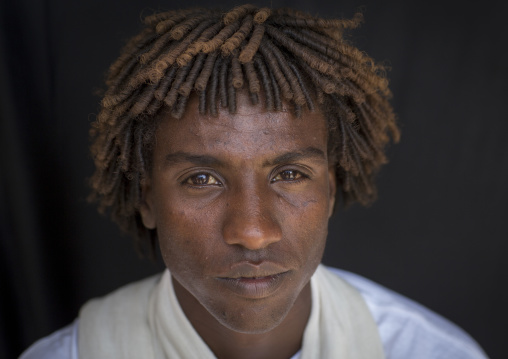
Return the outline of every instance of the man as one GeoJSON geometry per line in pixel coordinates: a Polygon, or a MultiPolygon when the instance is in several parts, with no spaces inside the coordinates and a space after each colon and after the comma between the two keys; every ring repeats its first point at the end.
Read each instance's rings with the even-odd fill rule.
{"type": "Polygon", "coordinates": [[[388,98],[390,94],[382,68],[344,40],[341,33],[360,24],[360,15],[351,20],[325,20],[288,9],[273,10],[245,4],[226,13],[199,8],[155,14],[145,19],[147,27],[127,45],[119,59],[111,66],[101,112],[92,130],[92,150],[97,170],[92,179],[93,196],[124,230],[134,235],[140,245],[159,246],[168,270],[161,275],[125,287],[105,297],[85,304],[76,323],[33,345],[21,358],[481,358],[485,357],[478,345],[458,328],[424,308],[365,279],[320,265],[326,241],[328,220],[338,199],[346,204],[356,201],[365,204],[375,199],[374,175],[385,160],[384,149],[391,136],[396,142],[399,134],[388,98]]]}

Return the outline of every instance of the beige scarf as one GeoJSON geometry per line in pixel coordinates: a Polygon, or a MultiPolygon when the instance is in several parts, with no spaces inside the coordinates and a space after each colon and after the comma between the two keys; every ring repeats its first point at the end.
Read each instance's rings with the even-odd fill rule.
{"type": "MultiPolygon", "coordinates": [[[[170,273],[166,270],[162,276],[156,276],[124,287],[103,298],[91,300],[83,306],[80,312],[78,339],[79,359],[123,358],[128,359],[155,359],[192,358],[201,359],[216,358],[193,328],[181,309],[173,290],[170,273]]],[[[353,359],[384,359],[381,341],[374,321],[367,306],[358,291],[323,266],[319,266],[311,280],[312,300],[312,308],[310,317],[304,333],[301,359],[328,358],[353,359]]]]}

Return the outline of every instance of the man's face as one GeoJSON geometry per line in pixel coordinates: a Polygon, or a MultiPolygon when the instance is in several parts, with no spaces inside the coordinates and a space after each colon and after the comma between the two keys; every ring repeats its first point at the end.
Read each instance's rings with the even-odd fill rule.
{"type": "Polygon", "coordinates": [[[261,105],[252,106],[245,95],[241,94],[238,99],[238,112],[232,116],[227,110],[221,110],[218,118],[199,115],[197,101],[193,97],[183,118],[179,120],[168,117],[162,119],[156,134],[151,178],[143,188],[145,200],[141,212],[145,226],[157,229],[163,260],[171,272],[177,296],[181,304],[184,296],[189,294],[220,323],[230,329],[245,333],[262,333],[272,329],[281,323],[301,294],[321,260],[326,241],[328,220],[334,203],[335,187],[334,172],[327,159],[327,128],[322,113],[305,113],[298,119],[289,112],[266,112],[261,105]]]}

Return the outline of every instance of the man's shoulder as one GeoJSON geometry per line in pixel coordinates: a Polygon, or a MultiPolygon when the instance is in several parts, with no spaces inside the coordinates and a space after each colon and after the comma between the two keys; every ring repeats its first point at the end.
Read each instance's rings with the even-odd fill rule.
{"type": "Polygon", "coordinates": [[[357,274],[334,268],[327,267],[328,270],[342,278],[358,290],[367,304],[378,327],[387,358],[434,358],[461,359],[486,358],[485,354],[476,342],[463,330],[446,319],[418,303],[357,274]]]}
{"type": "Polygon", "coordinates": [[[19,359],[78,359],[77,344],[77,338],[78,320],[75,320],[73,323],[57,331],[46,337],[42,338],[34,343],[25,351],[21,355],[19,359]]]}
{"type": "MultiPolygon", "coordinates": [[[[80,320],[76,319],[73,323],[46,336],[37,341],[21,354],[20,359],[78,359],[78,330],[80,320]]],[[[81,310],[87,308],[99,312],[95,317],[101,319],[100,312],[105,312],[113,310],[116,312],[120,312],[124,311],[135,302],[141,302],[146,301],[150,291],[161,276],[160,273],[144,279],[127,284],[102,297],[92,299],[87,302],[81,310]]],[[[107,320],[108,316],[104,315],[104,320],[107,320]]]]}

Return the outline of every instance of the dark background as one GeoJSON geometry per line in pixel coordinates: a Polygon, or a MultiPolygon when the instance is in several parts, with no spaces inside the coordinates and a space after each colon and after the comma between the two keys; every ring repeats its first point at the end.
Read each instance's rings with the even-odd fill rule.
{"type": "MultiPolygon", "coordinates": [[[[506,344],[508,312],[507,226],[508,200],[507,30],[506,25],[507,1],[460,2],[456,1],[274,1],[257,4],[295,7],[326,17],[350,17],[363,5],[366,23],[353,33],[354,43],[378,60],[390,65],[394,104],[402,131],[401,143],[389,149],[391,161],[379,174],[379,200],[367,210],[358,206],[336,213],[331,224],[325,263],[357,272],[418,301],[457,323],[474,337],[492,358],[502,358],[506,344]]],[[[99,99],[92,93],[102,85],[105,72],[126,40],[140,29],[140,17],[154,10],[213,3],[209,1],[127,1],[1,0],[0,11],[0,358],[13,358],[35,340],[71,322],[86,299],[105,294],[123,284],[161,270],[162,266],[138,259],[129,237],[121,236],[115,226],[85,201],[88,191],[85,179],[94,171],[88,150],[88,129],[97,112],[99,99]]],[[[214,2],[228,8],[239,3],[235,1],[214,2]]]]}

